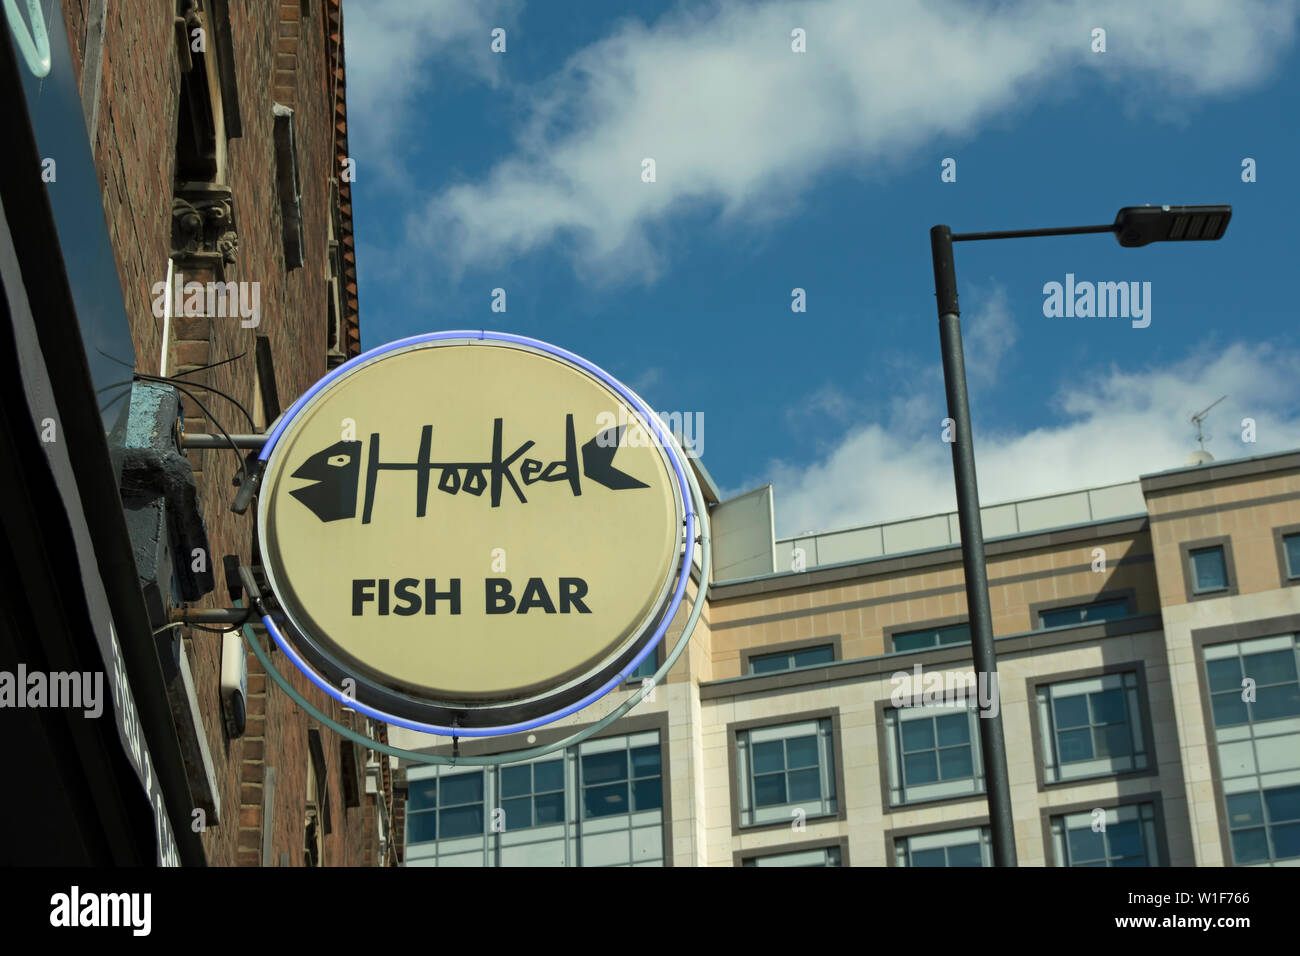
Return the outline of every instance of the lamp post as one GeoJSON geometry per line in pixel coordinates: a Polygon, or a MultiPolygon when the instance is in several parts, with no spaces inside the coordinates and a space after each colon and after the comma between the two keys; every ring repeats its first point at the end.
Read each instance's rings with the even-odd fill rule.
{"type": "MultiPolygon", "coordinates": [[[[944,376],[948,413],[953,423],[952,454],[967,601],[975,669],[992,693],[998,693],[996,656],[994,647],[985,558],[961,334],[952,242],[959,241],[1105,233],[1114,233],[1121,246],[1134,247],[1162,241],[1218,240],[1224,234],[1231,216],[1231,205],[1205,206],[1147,206],[1122,208],[1112,224],[980,233],[952,234],[947,225],[935,225],[930,232],[944,376]]],[[[980,743],[986,783],[994,866],[1017,866],[1013,819],[1006,763],[1006,749],[1000,706],[990,714],[980,713],[980,743]]]]}

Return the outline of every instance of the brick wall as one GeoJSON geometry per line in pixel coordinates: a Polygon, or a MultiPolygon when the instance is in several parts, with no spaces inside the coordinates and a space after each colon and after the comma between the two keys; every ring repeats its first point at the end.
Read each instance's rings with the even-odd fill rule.
{"type": "MultiPolygon", "coordinates": [[[[327,48],[339,13],[331,0],[314,0],[307,15],[295,1],[228,4],[243,135],[228,142],[225,182],[231,192],[239,246],[234,260],[224,265],[225,279],[260,283],[260,324],[244,329],[238,317],[177,316],[170,329],[168,375],[246,353],[243,357],[185,378],[230,394],[255,414],[255,335],[269,336],[283,408],[326,372],[329,182],[336,174],[335,53],[327,48]],[[305,264],[286,272],[275,161],[272,100],[294,108],[305,264]]],[[[163,321],[153,313],[153,286],[164,280],[173,240],[172,215],[182,74],[171,0],[114,0],[106,6],[98,122],[92,147],[103,187],[103,201],[135,344],[137,373],[159,374],[163,321]]],[[[223,822],[206,830],[203,839],[211,865],[259,865],[262,859],[265,783],[269,767],[275,769],[271,863],[302,864],[308,766],[308,717],[266,677],[250,653],[247,732],[242,739],[226,739],[219,701],[221,635],[186,631],[187,649],[219,785],[223,822]]],[[[219,587],[200,606],[228,604],[220,558],[230,552],[249,563],[254,535],[253,509],[239,516],[229,510],[239,463],[232,450],[191,452],[219,587]]],[[[324,863],[357,865],[376,858],[375,798],[362,795],[362,807],[344,811],[338,737],[322,730],[333,831],[324,839],[324,863]]],[[[90,0],[62,0],[63,13],[80,78],[90,0]]],[[[338,704],[323,696],[276,651],[272,656],[297,689],[335,720],[344,717],[338,704]]],[[[255,430],[234,405],[212,392],[195,392],[229,432],[255,430]]],[[[187,431],[216,431],[193,400],[183,395],[187,431]]],[[[190,269],[185,280],[208,278],[190,269]]]]}

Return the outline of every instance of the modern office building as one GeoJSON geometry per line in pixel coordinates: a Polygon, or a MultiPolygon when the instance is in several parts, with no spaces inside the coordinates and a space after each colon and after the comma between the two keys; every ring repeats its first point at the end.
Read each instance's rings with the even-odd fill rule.
{"type": "MultiPolygon", "coordinates": [[[[955,512],[774,541],[770,488],[719,503],[715,486],[696,464],[711,505],[716,564],[706,606],[691,643],[656,694],[590,740],[526,763],[488,770],[403,763],[397,768],[405,865],[990,866],[991,853],[976,712],[992,695],[974,676],[955,512]]],[[[1300,451],[1182,467],[1121,484],[982,508],[999,673],[996,700],[1004,720],[1019,862],[1029,866],[1300,865],[1300,451]]],[[[555,741],[605,714],[632,693],[631,684],[590,709],[533,734],[490,743],[461,741],[461,754],[501,752],[555,741]]],[[[447,754],[444,741],[393,730],[401,746],[447,754]]]]}
{"type": "MultiPolygon", "coordinates": [[[[0,24],[0,334],[0,450],[0,564],[0,673],[100,676],[106,689],[95,707],[7,706],[0,713],[0,756],[23,780],[5,794],[22,808],[5,815],[0,861],[43,864],[384,865],[398,858],[389,834],[392,775],[375,753],[320,726],[273,685],[237,637],[176,623],[179,608],[229,608],[240,595],[232,566],[256,564],[255,514],[231,510],[248,452],[222,445],[225,433],[260,433],[313,382],[360,350],[340,0],[244,3],[215,0],[65,0],[7,7],[0,24]]],[[[382,739],[384,731],[319,692],[280,658],[277,662],[301,693],[335,720],[382,739]]]]}

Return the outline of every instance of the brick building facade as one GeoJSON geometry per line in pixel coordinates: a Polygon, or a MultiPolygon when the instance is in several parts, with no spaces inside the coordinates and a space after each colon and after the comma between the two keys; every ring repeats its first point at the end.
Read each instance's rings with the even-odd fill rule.
{"type": "MultiPolygon", "coordinates": [[[[327,370],[360,352],[347,137],[342,11],[339,0],[239,3],[222,0],[62,0],[61,5],[134,345],[136,374],[178,376],[211,389],[194,391],[216,422],[184,394],[185,433],[259,433],[327,370]],[[209,299],[172,298],[169,323],[161,315],[169,261],[185,283],[238,283],[248,310],[209,299]]],[[[384,837],[391,815],[391,783],[385,761],[315,723],[268,679],[250,653],[245,735],[231,740],[223,728],[220,694],[222,635],[182,628],[184,644],[215,785],[202,842],[210,865],[386,865],[397,861],[392,841],[384,837]]],[[[244,565],[257,563],[254,508],[237,515],[230,510],[240,465],[232,449],[190,450],[217,586],[198,606],[229,606],[222,556],[235,554],[244,565]]],[[[276,662],[298,690],[333,719],[370,733],[379,730],[324,696],[276,652],[276,662]]]]}

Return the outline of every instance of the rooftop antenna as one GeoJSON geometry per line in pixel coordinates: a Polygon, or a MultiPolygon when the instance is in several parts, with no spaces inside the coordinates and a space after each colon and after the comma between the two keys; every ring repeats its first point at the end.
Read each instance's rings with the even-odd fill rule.
{"type": "Polygon", "coordinates": [[[1204,443],[1204,439],[1202,431],[1202,425],[1208,414],[1211,409],[1229,396],[1224,395],[1200,412],[1192,415],[1190,421],[1196,426],[1197,432],[1197,440],[1200,447],[1200,452],[1205,454],[1204,443]]]}

